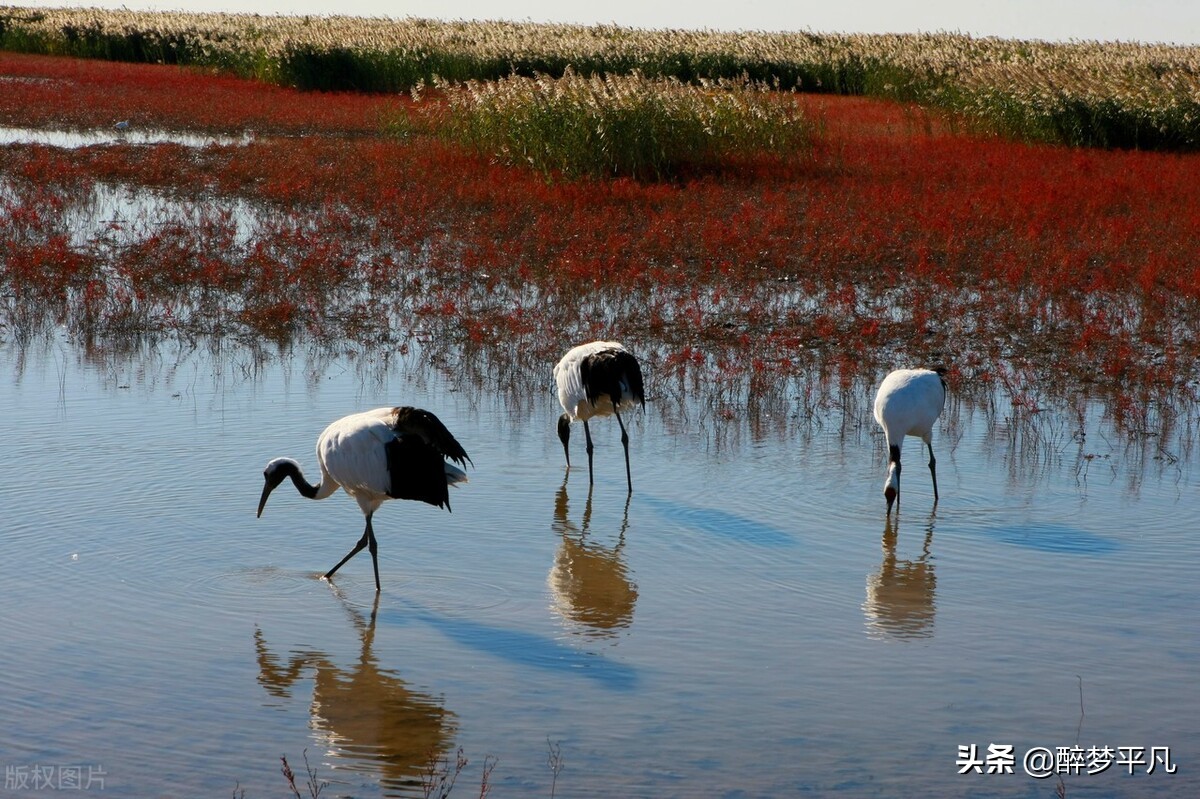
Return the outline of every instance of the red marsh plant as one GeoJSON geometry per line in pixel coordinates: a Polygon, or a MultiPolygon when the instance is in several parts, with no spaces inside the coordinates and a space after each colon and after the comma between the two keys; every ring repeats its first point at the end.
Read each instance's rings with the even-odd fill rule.
{"type": "Polygon", "coordinates": [[[132,126],[176,130],[240,133],[247,131],[281,134],[323,133],[356,134],[376,133],[382,118],[408,102],[403,96],[366,95],[348,92],[302,94],[270,84],[225,76],[198,69],[167,69],[152,65],[111,63],[101,68],[88,60],[27,55],[0,51],[0,120],[15,127],[109,128],[118,121],[128,121],[132,126]]]}
{"type": "MultiPolygon", "coordinates": [[[[382,133],[378,119],[399,100],[299,92],[172,68],[4,56],[0,58],[0,120],[15,124],[19,112],[5,92],[29,92],[45,77],[62,95],[44,94],[43,124],[82,124],[82,108],[115,107],[137,85],[146,126],[178,127],[194,109],[184,86],[231,98],[204,110],[205,126],[232,133],[248,125],[295,135],[259,135],[251,143],[197,148],[119,144],[73,150],[26,144],[0,147],[0,278],[5,329],[15,334],[58,321],[76,337],[148,334],[304,336],[401,347],[414,336],[487,360],[487,353],[515,357],[532,383],[568,340],[615,334],[637,344],[668,385],[713,387],[729,404],[812,373],[870,376],[896,364],[941,360],[951,365],[959,385],[1003,386],[996,375],[1019,373],[1063,396],[1082,387],[1101,395],[1152,398],[1195,393],[1200,340],[1200,156],[1132,152],[1080,151],[956,133],[911,107],[880,101],[782,94],[770,102],[793,104],[817,131],[805,159],[782,159],[770,153],[734,159],[727,168],[684,171],[671,182],[600,177],[547,181],[541,172],[457,144],[416,124],[403,139],[382,133]],[[119,186],[154,203],[195,208],[187,215],[113,220],[88,209],[97,186],[119,186]]],[[[407,108],[414,118],[436,121],[452,100],[436,93],[407,108]]]]}

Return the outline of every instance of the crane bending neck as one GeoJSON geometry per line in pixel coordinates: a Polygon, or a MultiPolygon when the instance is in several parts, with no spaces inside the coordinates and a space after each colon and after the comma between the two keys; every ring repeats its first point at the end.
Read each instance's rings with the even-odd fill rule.
{"type": "Polygon", "coordinates": [[[331,495],[338,488],[338,484],[329,479],[327,475],[323,474],[321,482],[316,485],[310,484],[304,476],[298,462],[289,458],[280,460],[280,468],[286,476],[290,478],[299,493],[306,498],[317,500],[323,499],[331,495]]]}

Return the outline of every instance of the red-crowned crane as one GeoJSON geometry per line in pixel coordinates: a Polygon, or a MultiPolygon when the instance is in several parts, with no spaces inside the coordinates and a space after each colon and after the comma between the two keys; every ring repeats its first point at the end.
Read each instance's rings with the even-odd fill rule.
{"type": "Polygon", "coordinates": [[[365,547],[369,548],[373,561],[376,589],[380,590],[376,540],[371,517],[384,501],[391,499],[418,500],[450,510],[448,486],[468,481],[465,472],[445,460],[464,465],[471,460],[462,447],[433,413],[413,407],[384,407],[343,417],[329,425],[318,438],[316,450],[322,478],[315,487],[306,481],[297,462],[289,457],[270,460],[264,471],[265,485],[257,508],[260,517],[271,492],[289,477],[301,495],[311,499],[324,499],[341,487],[357,501],[366,519],[366,530],[353,549],[323,576],[328,580],[352,557],[365,547]]]}
{"type": "Polygon", "coordinates": [[[889,516],[894,502],[899,511],[899,486],[901,470],[901,448],[905,436],[920,437],[925,443],[929,452],[929,467],[933,484],[934,504],[939,500],[936,476],[936,462],[931,443],[933,426],[943,410],[946,398],[947,386],[943,376],[946,370],[940,367],[936,370],[922,369],[903,369],[894,371],[887,375],[880,385],[874,401],[874,417],[884,431],[889,455],[889,468],[884,490],[889,516]]]}
{"type": "Polygon", "coordinates": [[[644,410],[643,379],[638,360],[619,343],[614,341],[596,341],[572,347],[553,369],[559,400],[564,410],[558,421],[558,434],[563,446],[568,468],[570,464],[569,449],[570,425],[572,421],[583,421],[589,469],[589,486],[593,482],[592,473],[593,446],[588,419],[614,414],[621,429],[621,439],[624,449],[628,491],[633,493],[629,461],[628,435],[620,415],[620,410],[630,410],[640,403],[644,410]]]}

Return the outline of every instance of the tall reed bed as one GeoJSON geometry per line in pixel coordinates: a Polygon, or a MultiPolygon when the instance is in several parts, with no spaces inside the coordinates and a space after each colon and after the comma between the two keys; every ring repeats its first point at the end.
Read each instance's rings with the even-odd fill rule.
{"type": "Polygon", "coordinates": [[[965,116],[982,128],[1024,138],[1079,144],[1152,149],[1195,149],[1200,143],[1200,47],[1129,43],[1074,42],[1066,44],[970,37],[956,34],[881,35],[692,31],[646,31],[614,27],[511,23],[207,14],[0,7],[0,47],[13,50],[212,67],[300,88],[401,92],[438,79],[454,82],[497,80],[512,75],[561,77],[569,68],[581,76],[639,73],[648,78],[751,80],[803,91],[878,96],[918,102],[965,116]]]}
{"type": "Polygon", "coordinates": [[[801,154],[807,147],[809,129],[794,99],[759,85],[726,81],[685,84],[675,79],[649,79],[640,73],[584,77],[569,70],[559,79],[543,75],[532,78],[512,77],[490,82],[471,81],[445,89],[446,103],[432,107],[442,118],[438,130],[508,163],[529,164],[543,173],[593,177],[626,176],[641,179],[666,179],[692,168],[709,168],[745,157],[764,155],[787,159],[801,154]]]}
{"type": "Polygon", "coordinates": [[[1107,52],[1099,48],[1047,49],[1025,58],[979,64],[921,98],[929,103],[954,110],[992,130],[1026,139],[1081,146],[1171,150],[1194,150],[1200,148],[1200,63],[1193,58],[1184,63],[1156,57],[1152,49],[1134,58],[1117,50],[1107,52]]]}

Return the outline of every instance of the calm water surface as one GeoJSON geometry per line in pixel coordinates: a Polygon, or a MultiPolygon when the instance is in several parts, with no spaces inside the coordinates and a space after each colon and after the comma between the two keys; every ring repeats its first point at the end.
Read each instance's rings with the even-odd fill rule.
{"type": "Polygon", "coordinates": [[[428,755],[469,757],[453,794],[477,796],[485,757],[495,760],[491,796],[966,796],[1053,796],[1057,780],[1027,777],[1020,759],[1032,747],[1168,747],[1175,775],[1114,764],[1102,774],[1064,776],[1068,796],[1189,796],[1200,790],[1200,643],[1197,638],[1200,499],[1192,449],[1117,441],[1093,412],[1083,447],[1068,439],[1024,447],[994,418],[956,406],[935,435],[942,500],[937,510],[913,439],[899,520],[884,519],[884,453],[863,395],[848,414],[798,426],[794,416],[692,422],[654,398],[630,427],[635,493],[628,499],[616,425],[596,423],[596,486],[589,492],[581,439],[567,480],[553,424],[558,411],[550,386],[521,398],[448,379],[418,354],[385,362],[356,357],[315,358],[302,350],[263,362],[238,349],[184,351],[175,346],[101,358],[53,341],[0,347],[2,545],[6,563],[0,678],[5,796],[47,796],[32,776],[76,768],[106,795],[164,797],[288,795],[278,757],[302,771],[305,751],[329,797],[419,796],[428,755]],[[475,461],[469,484],[452,493],[453,514],[412,502],[389,502],[376,516],[383,593],[376,599],[367,553],[346,564],[333,587],[317,578],[352,546],[363,529],[358,507],[342,493],[315,504],[282,486],[255,519],[263,465],[274,455],[296,456],[316,480],[313,444],[324,425],[343,414],[386,404],[415,404],[437,412],[475,461]],[[959,746],[1013,745],[1016,774],[958,774],[959,746]],[[552,747],[562,756],[556,781],[547,760],[552,747]]]}

